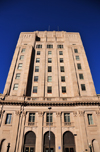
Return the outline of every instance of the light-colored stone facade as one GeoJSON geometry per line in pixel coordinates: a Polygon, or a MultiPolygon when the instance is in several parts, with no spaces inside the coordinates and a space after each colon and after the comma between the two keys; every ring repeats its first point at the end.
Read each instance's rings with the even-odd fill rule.
{"type": "Polygon", "coordinates": [[[93,152],[100,152],[100,106],[100,96],[96,94],[90,70],[83,45],[79,33],[72,33],[61,31],[63,32],[55,31],[51,32],[43,31],[37,31],[35,32],[22,32],[19,37],[19,38],[12,61],[8,76],[3,94],[0,94],[0,151],[3,152],[8,150],[10,152],[48,152],[49,145],[48,140],[49,142],[48,131],[50,130],[51,139],[50,144],[51,152],[86,152],[84,151],[93,152]],[[50,112],[52,119],[50,124],[47,119],[49,112],[50,112]],[[50,89],[48,92],[48,87],[52,87],[50,89]],[[32,116],[31,114],[34,115],[34,121],[32,116]],[[51,106],[51,110],[47,109],[51,106]],[[50,71],[52,72],[48,71],[48,66],[50,71]],[[30,116],[32,119],[30,122],[30,116]],[[33,87],[35,88],[33,92],[33,87]]]}

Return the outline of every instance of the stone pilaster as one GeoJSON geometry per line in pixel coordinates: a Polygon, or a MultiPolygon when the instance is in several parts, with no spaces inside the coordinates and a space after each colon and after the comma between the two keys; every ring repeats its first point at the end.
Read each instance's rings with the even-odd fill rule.
{"type": "Polygon", "coordinates": [[[56,148],[56,152],[62,152],[62,139],[61,126],[61,112],[57,112],[56,115],[56,139],[55,137],[56,143],[55,144],[56,148]]]}
{"type": "Polygon", "coordinates": [[[24,127],[25,123],[26,113],[24,110],[22,113],[22,120],[20,126],[20,134],[19,138],[20,136],[19,140],[19,144],[18,151],[15,152],[22,152],[23,151],[24,141],[24,127]]]}
{"type": "Polygon", "coordinates": [[[39,121],[37,130],[36,143],[36,152],[43,152],[43,133],[42,128],[43,116],[43,112],[38,112],[38,123],[39,121]]]}

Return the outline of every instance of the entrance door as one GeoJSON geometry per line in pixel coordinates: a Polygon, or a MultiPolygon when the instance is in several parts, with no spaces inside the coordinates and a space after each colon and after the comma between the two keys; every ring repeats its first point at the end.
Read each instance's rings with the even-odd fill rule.
{"type": "MultiPolygon", "coordinates": [[[[50,152],[54,152],[54,148],[50,148],[50,152]]],[[[49,148],[47,148],[46,147],[45,152],[49,152],[49,148]]]]}
{"type": "Polygon", "coordinates": [[[64,152],[76,152],[75,147],[74,135],[69,131],[68,131],[64,133],[63,138],[63,148],[64,152]]]}
{"type": "Polygon", "coordinates": [[[71,148],[65,148],[65,152],[74,152],[74,148],[70,147],[71,148]]]}
{"type": "Polygon", "coordinates": [[[25,147],[25,152],[34,152],[34,147],[25,147]]]}

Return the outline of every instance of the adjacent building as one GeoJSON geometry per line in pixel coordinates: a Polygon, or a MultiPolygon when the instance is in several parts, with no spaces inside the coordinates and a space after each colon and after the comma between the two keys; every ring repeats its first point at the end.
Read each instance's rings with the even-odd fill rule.
{"type": "Polygon", "coordinates": [[[3,152],[8,150],[10,152],[50,152],[72,152],[100,152],[100,95],[96,94],[90,70],[81,38],[79,33],[73,33],[62,31],[37,31],[33,32],[22,32],[19,37],[8,75],[3,94],[0,94],[0,151],[3,152]]]}

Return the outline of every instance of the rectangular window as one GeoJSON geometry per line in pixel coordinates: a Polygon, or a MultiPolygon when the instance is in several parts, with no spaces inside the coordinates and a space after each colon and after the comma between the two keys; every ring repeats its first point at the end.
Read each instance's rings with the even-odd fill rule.
{"type": "Polygon", "coordinates": [[[52,93],[52,88],[53,87],[49,86],[47,88],[47,93],[52,93]]]}
{"type": "Polygon", "coordinates": [[[18,69],[22,69],[22,63],[19,63],[18,65],[18,69]]]}
{"type": "Polygon", "coordinates": [[[52,58],[48,58],[48,63],[52,63],[52,58]]]}
{"type": "Polygon", "coordinates": [[[77,67],[79,70],[82,69],[81,66],[80,62],[79,64],[78,62],[77,67]]]}
{"type": "Polygon", "coordinates": [[[36,48],[42,48],[42,45],[36,45],[36,48]]]}
{"type": "Polygon", "coordinates": [[[93,121],[92,114],[88,114],[87,117],[88,115],[88,121],[89,125],[93,125],[93,121]]]}
{"type": "Polygon", "coordinates": [[[65,82],[65,76],[61,76],[61,82],[65,82]]]}
{"type": "Polygon", "coordinates": [[[25,48],[24,47],[21,51],[21,53],[24,53],[25,52],[25,48]]]}
{"type": "Polygon", "coordinates": [[[29,113],[29,122],[35,122],[35,113],[29,113]]]}
{"type": "Polygon", "coordinates": [[[35,68],[35,72],[39,72],[39,66],[36,66],[35,68]]]}
{"type": "Polygon", "coordinates": [[[73,50],[75,51],[73,52],[78,53],[78,50],[76,49],[73,50]]]}
{"type": "Polygon", "coordinates": [[[38,82],[38,76],[34,76],[34,82],[38,82]]]}
{"type": "Polygon", "coordinates": [[[64,122],[70,122],[70,113],[64,113],[64,122]]]}
{"type": "Polygon", "coordinates": [[[86,91],[86,89],[85,84],[81,84],[81,89],[82,91],[86,91]]]}
{"type": "Polygon", "coordinates": [[[63,55],[63,51],[59,51],[59,55],[63,55]]]}
{"type": "Polygon", "coordinates": [[[64,72],[64,66],[61,66],[60,68],[60,72],[64,72]]]}
{"type": "Polygon", "coordinates": [[[46,123],[47,122],[53,122],[53,114],[51,113],[47,113],[46,123]]]}
{"type": "Polygon", "coordinates": [[[37,88],[39,87],[35,86],[33,88],[33,93],[37,93],[37,88]]]}
{"type": "Polygon", "coordinates": [[[79,56],[76,56],[76,60],[80,60],[79,56]]]}
{"type": "Polygon", "coordinates": [[[47,81],[50,82],[52,82],[52,76],[48,76],[48,77],[47,81]]]}
{"type": "Polygon", "coordinates": [[[11,124],[11,122],[12,114],[7,114],[6,119],[5,125],[6,124],[11,124]]]}
{"type": "Polygon", "coordinates": [[[48,66],[48,72],[52,72],[52,67],[50,66],[48,66]]]}
{"type": "Polygon", "coordinates": [[[24,59],[24,55],[21,55],[20,58],[20,60],[23,60],[24,59]]]}
{"type": "Polygon", "coordinates": [[[63,61],[63,58],[60,58],[60,63],[64,62],[63,61]]]}
{"type": "Polygon", "coordinates": [[[39,63],[40,62],[40,58],[36,58],[36,63],[39,63]]]}
{"type": "Polygon", "coordinates": [[[20,73],[17,73],[15,79],[19,79],[20,77],[20,73]]]}
{"type": "Polygon", "coordinates": [[[52,51],[48,51],[48,55],[51,55],[52,53],[52,51]]]}
{"type": "Polygon", "coordinates": [[[82,79],[84,79],[83,74],[79,74],[79,78],[82,79]]]}
{"type": "Polygon", "coordinates": [[[40,55],[40,51],[37,51],[37,55],[40,55]]]}
{"type": "Polygon", "coordinates": [[[13,90],[18,90],[18,84],[14,84],[13,90]]]}
{"type": "Polygon", "coordinates": [[[47,48],[53,48],[53,45],[47,45],[47,48]]]}
{"type": "Polygon", "coordinates": [[[62,86],[62,93],[66,93],[66,87],[64,86],[62,86]]]}
{"type": "Polygon", "coordinates": [[[63,45],[57,45],[57,48],[63,48],[63,45]]]}

